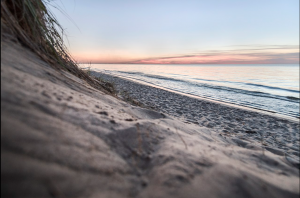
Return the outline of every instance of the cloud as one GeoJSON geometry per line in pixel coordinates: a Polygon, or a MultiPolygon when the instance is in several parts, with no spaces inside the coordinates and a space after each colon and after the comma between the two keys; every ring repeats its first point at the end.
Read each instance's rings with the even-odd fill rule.
{"type": "Polygon", "coordinates": [[[146,59],[139,59],[128,63],[149,64],[278,64],[282,64],[299,63],[299,46],[293,45],[273,45],[263,46],[255,45],[257,46],[249,45],[242,45],[243,48],[237,49],[237,48],[242,46],[231,46],[232,48],[235,47],[235,49],[225,50],[215,50],[205,51],[200,53],[196,53],[179,55],[145,58],[146,59]]]}
{"type": "Polygon", "coordinates": [[[299,45],[236,45],[234,46],[226,46],[221,50],[208,50],[204,51],[185,54],[180,54],[163,56],[153,57],[148,57],[142,58],[142,56],[124,51],[120,51],[112,53],[107,52],[107,53],[88,52],[84,53],[74,54],[74,58],[80,62],[104,63],[127,64],[291,64],[289,63],[295,64],[299,63],[299,45]]]}

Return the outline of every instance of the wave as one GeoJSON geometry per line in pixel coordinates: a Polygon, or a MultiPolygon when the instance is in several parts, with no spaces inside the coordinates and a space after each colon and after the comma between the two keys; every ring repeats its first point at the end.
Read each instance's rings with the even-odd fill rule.
{"type": "Polygon", "coordinates": [[[256,87],[261,87],[271,89],[285,91],[293,92],[296,93],[300,93],[300,91],[296,90],[283,88],[270,86],[260,84],[250,83],[237,82],[227,81],[210,80],[209,79],[194,78],[192,79],[204,81],[215,82],[229,83],[238,84],[248,85],[256,87]]]}
{"type": "MultiPolygon", "coordinates": [[[[300,99],[296,97],[292,96],[283,96],[272,94],[267,93],[259,91],[252,91],[243,89],[235,88],[224,86],[215,85],[204,83],[202,83],[180,79],[168,77],[157,75],[151,74],[147,74],[140,72],[131,72],[117,71],[120,73],[136,75],[156,79],[171,81],[185,83],[189,85],[200,87],[205,87],[207,88],[219,90],[231,92],[240,93],[253,96],[262,97],[272,98],[286,101],[299,103],[300,99]]],[[[263,85],[259,84],[237,82],[240,84],[245,84],[259,87],[263,87],[273,89],[288,91],[295,93],[299,93],[299,91],[288,89],[263,85]]],[[[236,82],[224,81],[210,80],[206,79],[194,78],[194,79],[206,81],[221,82],[234,83],[236,82]]],[[[139,79],[138,77],[137,80],[139,79]]]]}
{"type": "Polygon", "coordinates": [[[183,80],[174,78],[168,77],[157,75],[151,74],[147,74],[139,72],[129,72],[119,71],[117,72],[128,74],[138,75],[152,78],[156,79],[167,80],[173,81],[177,81],[186,82],[183,80]]]}
{"type": "Polygon", "coordinates": [[[232,83],[240,85],[243,84],[259,87],[264,87],[279,90],[284,90],[291,95],[287,94],[284,96],[278,95],[261,91],[256,91],[237,88],[226,86],[217,85],[208,83],[204,83],[197,81],[190,80],[168,77],[159,75],[142,73],[143,72],[112,71],[106,70],[105,73],[115,75],[129,79],[135,80],[139,82],[145,82],[150,84],[186,94],[192,95],[214,100],[248,107],[269,112],[300,118],[299,109],[299,104],[300,100],[295,93],[299,93],[298,91],[263,85],[251,83],[236,82],[220,81],[213,80],[203,79],[198,78],[197,80],[220,82],[232,83]]]}
{"type": "Polygon", "coordinates": [[[296,93],[300,93],[299,91],[290,89],[283,88],[275,87],[265,85],[250,83],[245,83],[243,84],[250,85],[260,87],[262,87],[272,89],[280,90],[292,92],[296,93]]]}

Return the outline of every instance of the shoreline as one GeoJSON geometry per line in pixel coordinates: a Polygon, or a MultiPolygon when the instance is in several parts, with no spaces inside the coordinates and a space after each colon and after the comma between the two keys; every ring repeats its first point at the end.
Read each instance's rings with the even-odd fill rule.
{"type": "MultiPolygon", "coordinates": [[[[229,102],[227,102],[202,96],[199,96],[191,94],[180,92],[179,91],[163,87],[161,87],[151,83],[143,81],[139,81],[135,79],[127,78],[123,76],[114,75],[105,73],[102,74],[104,74],[117,77],[120,78],[130,81],[132,81],[138,84],[142,84],[148,86],[160,89],[178,94],[189,97],[195,98],[195,99],[208,101],[214,103],[216,103],[229,106],[230,107],[236,108],[248,111],[251,111],[259,113],[264,114],[275,117],[281,119],[286,119],[290,121],[298,123],[300,122],[300,118],[294,117],[287,115],[277,113],[270,110],[262,109],[254,107],[250,107],[243,105],[239,105],[229,102]]],[[[103,73],[100,71],[92,71],[98,73],[103,73]]]]}
{"type": "Polygon", "coordinates": [[[281,116],[259,110],[241,106],[233,105],[222,102],[199,97],[192,97],[187,94],[176,93],[176,91],[170,90],[156,86],[152,86],[147,83],[140,83],[132,80],[95,71],[91,71],[91,75],[97,77],[114,84],[119,97],[124,99],[124,95],[134,100],[143,107],[149,108],[171,116],[181,120],[187,123],[194,124],[212,129],[220,135],[232,138],[241,138],[249,142],[262,146],[268,150],[277,150],[275,152],[285,155],[290,155],[294,158],[299,161],[299,121],[281,116]]]}

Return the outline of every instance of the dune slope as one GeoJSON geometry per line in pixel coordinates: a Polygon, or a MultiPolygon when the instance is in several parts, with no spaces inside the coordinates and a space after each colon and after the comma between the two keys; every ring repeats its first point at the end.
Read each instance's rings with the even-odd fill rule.
{"type": "Polygon", "coordinates": [[[29,50],[17,43],[10,40],[2,40],[1,53],[1,197],[8,197],[195,197],[299,197],[299,169],[291,165],[287,157],[264,151],[259,147],[237,140],[235,144],[208,128],[192,124],[187,124],[166,115],[150,110],[134,106],[95,89],[82,80],[66,72],[54,69],[29,50]]]}

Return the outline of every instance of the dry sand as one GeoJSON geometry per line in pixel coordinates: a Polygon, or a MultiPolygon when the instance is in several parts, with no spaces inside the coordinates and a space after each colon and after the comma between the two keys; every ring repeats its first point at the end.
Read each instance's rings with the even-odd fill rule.
{"type": "Polygon", "coordinates": [[[188,124],[172,115],[134,106],[94,89],[81,80],[67,73],[55,70],[27,49],[10,41],[2,42],[1,57],[1,197],[133,197],[289,197],[299,197],[299,166],[292,154],[287,155],[262,149],[259,145],[243,140],[237,136],[229,137],[222,135],[212,127],[196,124],[188,124]]]}

